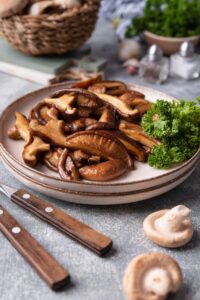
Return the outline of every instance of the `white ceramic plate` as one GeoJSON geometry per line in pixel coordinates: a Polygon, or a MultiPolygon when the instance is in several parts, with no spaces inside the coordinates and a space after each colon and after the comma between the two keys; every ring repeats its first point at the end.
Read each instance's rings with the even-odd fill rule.
{"type": "MultiPolygon", "coordinates": [[[[14,115],[15,111],[19,111],[27,115],[31,108],[45,97],[51,94],[60,88],[66,87],[65,83],[54,86],[45,88],[26,95],[12,103],[1,115],[0,124],[0,153],[4,158],[5,165],[14,172],[17,178],[27,185],[28,180],[32,180],[35,188],[41,191],[42,187],[38,188],[38,184],[43,185],[43,192],[48,194],[47,190],[50,188],[64,191],[65,196],[60,198],[75,202],[95,204],[110,204],[130,202],[149,198],[162,193],[174,187],[187,178],[194,168],[199,157],[200,150],[188,161],[170,170],[159,170],[150,167],[145,163],[135,162],[135,170],[130,172],[116,180],[101,183],[84,181],[78,182],[64,181],[60,179],[58,174],[54,173],[44,166],[40,166],[36,169],[33,169],[24,164],[22,156],[23,141],[13,141],[7,137],[7,131],[14,122],[14,115]],[[83,195],[93,197],[97,194],[101,194],[101,200],[96,201],[86,200],[83,195]],[[78,199],[66,197],[66,190],[69,195],[78,194],[78,199]],[[136,194],[134,198],[130,195],[136,194]],[[153,188],[154,193],[151,192],[153,188]],[[120,197],[121,200],[116,199],[120,197]]],[[[174,98],[155,90],[131,84],[130,87],[145,94],[147,99],[154,101],[158,99],[163,99],[171,101],[174,98]]],[[[59,199],[60,192],[56,193],[59,199]]]]}

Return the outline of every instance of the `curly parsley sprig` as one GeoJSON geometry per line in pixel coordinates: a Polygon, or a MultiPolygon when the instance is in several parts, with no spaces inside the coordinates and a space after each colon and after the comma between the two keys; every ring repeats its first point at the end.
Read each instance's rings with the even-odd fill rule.
{"type": "Polygon", "coordinates": [[[142,126],[145,132],[152,137],[160,140],[161,144],[153,147],[148,158],[149,165],[161,169],[171,167],[173,164],[182,162],[192,157],[198,149],[200,145],[200,106],[197,106],[195,102],[187,102],[183,100],[169,102],[164,100],[157,100],[156,103],[152,104],[152,108],[142,117],[142,126]]]}

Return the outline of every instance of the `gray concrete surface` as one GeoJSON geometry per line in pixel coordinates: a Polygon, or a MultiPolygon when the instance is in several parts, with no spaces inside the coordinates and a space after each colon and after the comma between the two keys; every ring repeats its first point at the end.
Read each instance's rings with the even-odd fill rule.
{"type": "MultiPolygon", "coordinates": [[[[102,231],[113,238],[114,244],[113,250],[106,258],[100,258],[38,219],[8,201],[6,197],[0,195],[0,203],[6,207],[16,218],[49,252],[53,254],[62,265],[71,272],[71,284],[65,289],[56,293],[50,290],[2,235],[0,233],[0,300],[62,300],[66,299],[73,300],[123,300],[122,279],[126,265],[136,255],[149,251],[161,251],[170,255],[178,261],[182,269],[184,277],[184,284],[178,293],[168,299],[181,300],[200,300],[200,243],[199,239],[200,229],[200,187],[199,183],[200,173],[199,166],[194,173],[183,184],[171,191],[154,199],[128,205],[108,207],[101,207],[83,206],[62,202],[55,199],[49,199],[50,201],[75,217],[102,231]],[[183,203],[192,209],[195,233],[191,242],[183,248],[176,250],[166,250],[155,245],[145,238],[142,228],[143,219],[150,213],[157,210],[170,207],[183,203]]],[[[107,75],[111,78],[144,84],[139,78],[127,76],[116,62],[117,41],[109,24],[101,20],[89,43],[93,48],[95,54],[108,58],[107,75]]],[[[17,78],[0,73],[0,111],[14,99],[26,93],[39,87],[39,85],[33,84],[17,78]]],[[[189,82],[169,79],[168,83],[155,87],[174,96],[189,99],[195,98],[200,92],[200,80],[189,82]]],[[[22,186],[16,179],[12,177],[0,162],[0,181],[16,187],[22,186]]]]}

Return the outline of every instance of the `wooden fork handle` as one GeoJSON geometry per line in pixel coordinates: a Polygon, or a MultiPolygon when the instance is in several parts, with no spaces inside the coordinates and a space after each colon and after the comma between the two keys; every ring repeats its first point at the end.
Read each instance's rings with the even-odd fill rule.
{"type": "Polygon", "coordinates": [[[108,252],[112,245],[112,240],[108,237],[100,233],[83,223],[77,220],[69,215],[65,213],[48,202],[33,195],[25,190],[22,189],[11,195],[11,200],[22,207],[55,227],[82,244],[98,254],[103,255],[108,252]]]}
{"type": "Polygon", "coordinates": [[[10,242],[17,250],[29,263],[46,282],[52,289],[57,289],[63,286],[68,282],[69,278],[69,273],[63,269],[63,268],[40,244],[19,224],[0,204],[0,229],[5,236],[10,242]]]}

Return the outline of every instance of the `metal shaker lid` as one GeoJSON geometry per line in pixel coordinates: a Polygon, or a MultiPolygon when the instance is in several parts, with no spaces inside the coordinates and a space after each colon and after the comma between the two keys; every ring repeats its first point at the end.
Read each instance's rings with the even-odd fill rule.
{"type": "Polygon", "coordinates": [[[194,53],[194,46],[191,42],[187,41],[185,41],[181,44],[180,49],[180,51],[179,52],[182,57],[192,57],[194,53]]]}
{"type": "Polygon", "coordinates": [[[163,56],[163,52],[160,47],[155,44],[153,44],[148,50],[148,55],[147,53],[149,61],[159,61],[163,56]]]}

